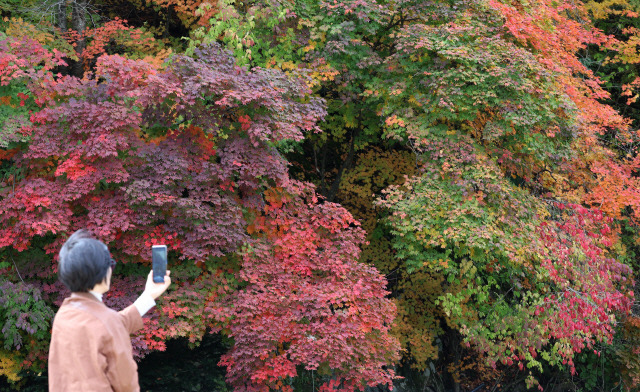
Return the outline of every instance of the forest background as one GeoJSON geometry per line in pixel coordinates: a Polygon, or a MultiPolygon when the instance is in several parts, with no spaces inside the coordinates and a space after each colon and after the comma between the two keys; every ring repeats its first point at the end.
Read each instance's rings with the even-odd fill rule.
{"type": "Polygon", "coordinates": [[[631,391],[640,389],[640,328],[634,280],[640,267],[639,92],[640,3],[636,1],[492,0],[431,1],[417,0],[218,0],[0,0],[0,375],[2,388],[40,390],[46,383],[46,360],[52,317],[68,291],[56,280],[57,250],[72,231],[86,227],[108,245],[118,264],[107,304],[122,309],[141,292],[152,244],[168,244],[174,285],[132,340],[144,390],[292,391],[374,390],[431,391],[631,391]],[[198,371],[183,374],[176,387],[167,387],[170,370],[144,372],[166,347],[170,368],[185,362],[198,371]]]}

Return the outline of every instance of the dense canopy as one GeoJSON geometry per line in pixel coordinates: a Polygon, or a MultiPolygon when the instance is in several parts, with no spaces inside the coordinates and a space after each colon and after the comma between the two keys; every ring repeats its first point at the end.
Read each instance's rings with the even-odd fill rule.
{"type": "Polygon", "coordinates": [[[150,245],[167,244],[174,286],[145,320],[145,328],[132,339],[136,360],[165,349],[167,342],[182,338],[195,347],[210,333],[223,337],[224,387],[235,391],[352,391],[357,390],[510,391],[539,390],[632,391],[640,386],[640,320],[635,302],[640,209],[639,112],[640,6],[630,1],[500,0],[284,0],[188,0],[0,0],[0,348],[0,385],[25,389],[45,370],[52,316],[68,293],[57,279],[57,251],[72,232],[83,227],[105,242],[119,265],[105,303],[120,310],[138,296],[150,264],[150,245]]]}

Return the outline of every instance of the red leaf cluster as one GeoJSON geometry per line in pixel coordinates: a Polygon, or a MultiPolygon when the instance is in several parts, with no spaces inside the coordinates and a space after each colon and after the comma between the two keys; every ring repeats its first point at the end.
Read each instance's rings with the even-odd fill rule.
{"type": "Polygon", "coordinates": [[[228,300],[229,333],[237,343],[221,362],[228,367],[229,379],[238,391],[292,390],[284,383],[286,379],[297,375],[297,367],[302,366],[308,370],[325,370],[334,378],[322,385],[320,390],[363,390],[365,385],[387,384],[391,389],[394,372],[384,366],[397,358],[399,342],[388,333],[395,314],[395,304],[384,298],[386,281],[374,268],[357,262],[364,239],[364,232],[344,208],[332,203],[308,204],[299,199],[268,212],[264,221],[255,228],[263,236],[245,251],[239,277],[248,285],[228,300]]]}

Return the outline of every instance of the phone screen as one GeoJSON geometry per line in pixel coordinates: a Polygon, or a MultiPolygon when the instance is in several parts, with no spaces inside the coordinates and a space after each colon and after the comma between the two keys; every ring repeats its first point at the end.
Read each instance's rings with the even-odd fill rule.
{"type": "Polygon", "coordinates": [[[166,274],[167,262],[167,245],[152,245],[152,258],[153,278],[154,283],[163,283],[166,274]]]}

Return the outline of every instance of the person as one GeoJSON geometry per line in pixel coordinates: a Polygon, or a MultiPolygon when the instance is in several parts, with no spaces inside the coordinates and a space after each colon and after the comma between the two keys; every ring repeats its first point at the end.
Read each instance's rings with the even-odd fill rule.
{"type": "Polygon", "coordinates": [[[137,366],[133,358],[130,334],[143,327],[142,316],[155,305],[155,301],[171,284],[170,271],[165,272],[164,283],[153,283],[152,271],[148,275],[144,291],[134,303],[122,311],[117,312],[107,307],[102,301],[102,295],[109,290],[115,261],[111,257],[107,245],[92,237],[86,230],[79,230],[69,237],[60,250],[58,270],[59,279],[73,293],[63,303],[54,317],[48,363],[49,392],[64,392],[139,391],[137,366]]]}

